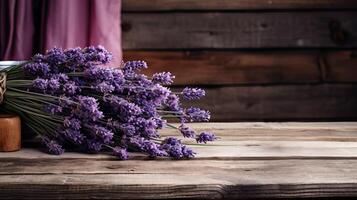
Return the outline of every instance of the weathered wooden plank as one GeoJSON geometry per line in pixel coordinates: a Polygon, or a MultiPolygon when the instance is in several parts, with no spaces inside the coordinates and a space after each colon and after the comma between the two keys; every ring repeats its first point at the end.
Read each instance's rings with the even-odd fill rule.
{"type": "Polygon", "coordinates": [[[284,85],[278,86],[236,86],[216,87],[206,88],[207,96],[199,101],[194,101],[187,103],[187,106],[191,105],[200,107],[212,111],[212,121],[224,121],[253,120],[257,121],[264,120],[306,120],[347,119],[356,119],[357,115],[357,86],[352,84],[341,84],[337,85],[325,84],[319,85],[284,85]]]}
{"type": "MultiPolygon", "coordinates": [[[[132,160],[120,162],[111,157],[103,155],[90,155],[74,153],[67,153],[62,156],[51,156],[32,149],[25,149],[19,152],[9,153],[0,153],[0,199],[81,199],[85,198],[98,199],[161,199],[165,198],[200,199],[212,198],[216,199],[276,198],[327,197],[352,197],[357,196],[357,149],[356,134],[357,126],[356,122],[347,122],[343,123],[334,122],[330,123],[209,123],[191,124],[197,130],[207,129],[211,131],[217,131],[221,139],[212,145],[198,146],[197,150],[206,156],[199,155],[198,159],[176,161],[167,159],[151,160],[132,160]],[[325,134],[337,140],[330,141],[319,137],[325,134]],[[270,139],[259,139],[265,133],[270,139]],[[287,134],[283,140],[281,135],[283,131],[287,134]],[[280,130],[280,134],[269,134],[280,130]],[[306,134],[312,134],[314,139],[306,134]],[[353,140],[346,141],[346,137],[353,140]],[[246,137],[241,136],[246,133],[246,137]]],[[[165,130],[162,135],[173,135],[173,130],[165,130]]]]}
{"type": "Polygon", "coordinates": [[[352,51],[343,51],[339,52],[334,52],[326,53],[322,62],[323,67],[324,71],[323,76],[324,74],[324,80],[328,82],[357,82],[357,56],[356,52],[352,51]]]}
{"type": "MultiPolygon", "coordinates": [[[[194,144],[196,145],[191,146],[198,154],[196,159],[201,160],[272,160],[303,159],[329,159],[344,158],[357,159],[357,148],[356,137],[353,137],[351,141],[342,141],[338,142],[334,141],[300,141],[290,140],[272,141],[272,137],[263,141],[255,140],[254,138],[250,140],[246,138],[242,138],[243,141],[238,140],[233,137],[228,137],[222,136],[222,142],[216,142],[206,145],[197,145],[192,142],[183,140],[187,144],[194,144]]],[[[27,156],[27,158],[35,158],[39,157],[47,159],[50,158],[56,159],[69,158],[78,158],[79,156],[88,159],[116,159],[107,155],[95,155],[98,157],[93,157],[89,155],[68,152],[61,157],[48,155],[38,151],[29,149],[21,153],[14,153],[5,157],[6,158],[1,157],[0,160],[8,158],[14,158],[18,159],[27,156]]],[[[131,153],[130,156],[132,160],[138,160],[149,159],[146,155],[135,153],[131,153]]]]}
{"type": "Polygon", "coordinates": [[[307,9],[353,9],[357,8],[357,3],[353,0],[313,0],[315,1],[307,0],[240,0],[204,0],[206,1],[198,0],[153,0],[149,1],[145,0],[123,0],[123,11],[162,11],[185,10],[249,10],[290,9],[288,10],[307,9]]]}
{"type": "Polygon", "coordinates": [[[271,52],[264,51],[256,52],[226,51],[133,51],[124,51],[124,60],[145,60],[151,66],[143,72],[149,75],[162,71],[170,71],[176,76],[174,85],[188,85],[192,84],[199,85],[214,85],[237,84],[266,84],[270,83],[274,84],[285,83],[315,83],[320,81],[320,75],[318,63],[319,53],[315,51],[305,52],[298,51],[290,52],[283,52],[279,51],[271,52]]]}
{"type": "MultiPolygon", "coordinates": [[[[176,161],[162,162],[158,161],[126,162],[109,161],[105,162],[75,162],[78,166],[72,164],[71,160],[62,160],[71,167],[60,170],[42,161],[43,165],[36,164],[33,159],[38,171],[45,170],[44,165],[49,169],[42,174],[27,172],[23,174],[13,174],[1,175],[0,184],[0,198],[32,199],[34,196],[38,199],[58,198],[73,199],[83,198],[100,199],[107,199],[190,198],[213,198],[217,199],[226,198],[256,198],[263,197],[267,198],[280,197],[333,197],[340,196],[345,197],[357,195],[357,179],[356,160],[300,160],[278,161],[218,161],[214,162],[190,161],[176,161]],[[93,166],[99,173],[92,173],[93,166]]],[[[21,167],[21,163],[14,159],[12,164],[21,167]]],[[[37,170],[32,167],[32,171],[37,170]]]]}
{"type": "Polygon", "coordinates": [[[220,48],[289,48],[316,47],[320,48],[331,47],[337,48],[356,47],[357,43],[357,12],[348,12],[323,11],[319,12],[244,12],[236,13],[232,12],[214,13],[123,13],[123,49],[177,49],[220,48]]]}
{"type": "MultiPolygon", "coordinates": [[[[357,133],[357,124],[354,122],[323,122],[319,123],[315,122],[296,122],[298,123],[286,122],[281,123],[273,122],[250,122],[228,123],[191,123],[190,127],[198,133],[205,131],[213,132],[228,141],[324,141],[347,142],[355,142],[357,138],[356,131],[357,133]]],[[[0,154],[0,158],[9,156],[14,157],[23,157],[25,158],[30,155],[38,156],[43,155],[35,152],[26,152],[30,150],[26,149],[24,151],[16,152],[9,154],[0,154]]],[[[181,135],[178,131],[170,128],[164,128],[159,132],[163,137],[171,136],[180,137],[181,135]]],[[[171,125],[178,127],[180,124],[171,123],[171,125]]],[[[72,154],[70,152],[64,155],[67,156],[72,154]]]]}
{"type": "MultiPolygon", "coordinates": [[[[347,123],[334,123],[329,123],[205,123],[191,124],[191,127],[198,132],[204,131],[204,130],[213,132],[221,139],[206,145],[192,146],[198,153],[197,159],[208,160],[212,159],[217,160],[243,160],[296,159],[329,159],[344,158],[357,159],[357,135],[355,134],[357,130],[357,123],[353,122],[347,123]]],[[[33,149],[25,149],[21,151],[8,154],[0,154],[0,160],[9,159],[75,159],[95,159],[99,160],[114,159],[109,155],[96,154],[98,155],[82,154],[68,152],[60,157],[44,154],[37,150],[33,149]]],[[[176,130],[170,129],[165,129],[159,132],[163,136],[178,136],[180,135],[176,130]]],[[[131,159],[145,159],[148,157],[138,154],[131,154],[131,159]]],[[[183,139],[183,143],[193,144],[191,140],[183,139]]],[[[6,167],[8,164],[0,165],[0,169],[6,167]]],[[[173,125],[178,127],[178,124],[173,125]]]]}
{"type": "MultiPolygon", "coordinates": [[[[136,160],[120,161],[112,159],[101,160],[95,159],[69,159],[65,158],[61,159],[38,159],[14,158],[12,159],[2,159],[1,166],[0,175],[38,175],[79,174],[87,175],[124,174],[132,174],[133,176],[143,174],[153,174],[192,175],[196,176],[215,175],[225,177],[231,172],[232,174],[245,173],[250,170],[250,173],[258,173],[264,168],[269,168],[267,173],[271,173],[281,167],[282,173],[289,171],[300,173],[305,169],[313,173],[322,170],[333,171],[340,164],[343,171],[350,171],[352,176],[357,176],[357,169],[351,170],[353,164],[357,164],[357,160],[353,159],[306,159],[274,160],[195,160],[152,160],[140,161],[136,160]],[[200,171],[192,169],[206,169],[200,171]]],[[[315,183],[302,179],[296,180],[292,179],[278,180],[283,183],[295,183],[299,184],[306,183],[315,183]]],[[[333,183],[336,179],[327,180],[327,177],[321,177],[329,182],[333,183]]],[[[145,184],[147,181],[138,179],[136,182],[145,184]]],[[[263,177],[262,182],[266,184],[271,183],[263,177]]],[[[342,170],[338,170],[334,173],[342,171],[342,170]]]]}

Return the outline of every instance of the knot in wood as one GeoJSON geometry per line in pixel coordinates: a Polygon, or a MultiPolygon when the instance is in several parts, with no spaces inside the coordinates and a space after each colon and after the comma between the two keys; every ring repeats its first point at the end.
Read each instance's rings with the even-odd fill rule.
{"type": "Polygon", "coordinates": [[[0,104],[2,104],[4,99],[4,95],[6,91],[6,81],[7,77],[6,73],[0,73],[0,104]]]}

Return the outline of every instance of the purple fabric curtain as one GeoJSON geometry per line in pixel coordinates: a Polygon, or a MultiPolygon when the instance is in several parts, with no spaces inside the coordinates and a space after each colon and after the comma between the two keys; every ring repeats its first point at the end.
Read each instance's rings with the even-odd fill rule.
{"type": "Polygon", "coordinates": [[[67,48],[78,47],[83,47],[91,45],[102,45],[107,49],[113,53],[114,59],[113,64],[119,65],[122,59],[121,40],[120,20],[121,0],[0,0],[0,60],[24,60],[29,58],[35,53],[39,52],[43,53],[48,49],[55,47],[67,48]]]}

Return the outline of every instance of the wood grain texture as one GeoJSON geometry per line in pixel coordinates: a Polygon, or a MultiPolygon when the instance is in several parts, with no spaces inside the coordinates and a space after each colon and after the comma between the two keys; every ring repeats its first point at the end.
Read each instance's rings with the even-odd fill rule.
{"type": "Polygon", "coordinates": [[[287,9],[291,10],[306,9],[353,9],[357,8],[357,3],[353,0],[313,0],[315,1],[307,0],[204,0],[206,1],[198,0],[149,0],[151,1],[143,0],[123,0],[123,11],[162,11],[185,10],[252,10],[287,9]]]}
{"type": "Polygon", "coordinates": [[[357,12],[350,12],[323,11],[319,12],[248,12],[196,13],[192,12],[184,13],[124,13],[122,17],[123,33],[123,49],[179,49],[222,48],[226,49],[237,48],[309,48],[313,47],[324,48],[332,47],[337,48],[356,47],[357,43],[357,12]]]}
{"type": "Polygon", "coordinates": [[[149,68],[143,72],[149,75],[157,72],[168,71],[175,75],[174,85],[216,85],[239,84],[271,84],[294,83],[315,83],[320,81],[320,75],[318,63],[319,53],[315,51],[307,52],[292,51],[288,52],[277,51],[271,52],[265,51],[253,52],[231,51],[124,51],[124,60],[144,60],[148,62],[149,68]]]}
{"type": "MultiPolygon", "coordinates": [[[[193,128],[199,131],[205,129],[215,132],[222,139],[208,145],[194,147],[199,154],[197,159],[176,161],[168,159],[148,160],[143,156],[135,155],[135,160],[123,161],[118,161],[108,155],[96,155],[73,153],[67,153],[62,156],[54,156],[45,154],[33,149],[25,149],[19,152],[9,153],[0,153],[0,199],[81,199],[85,198],[96,199],[163,199],[168,198],[191,199],[207,199],[288,198],[357,197],[357,134],[357,122],[332,122],[330,123],[206,123],[192,124],[193,128]],[[259,145],[264,142],[270,143],[270,147],[258,152],[259,145]],[[231,152],[237,153],[232,156],[231,152]]],[[[161,134],[167,136],[175,134],[174,130],[164,129],[161,134]]]]}
{"type": "Polygon", "coordinates": [[[357,82],[357,56],[356,52],[352,51],[342,51],[340,52],[334,52],[326,53],[324,58],[324,77],[325,81],[330,82],[357,82]]]}
{"type": "Polygon", "coordinates": [[[212,120],[217,121],[264,120],[311,120],[344,119],[356,119],[357,115],[357,86],[352,84],[319,84],[315,85],[288,85],[266,86],[234,86],[212,87],[206,88],[207,96],[199,101],[192,101],[184,105],[191,105],[200,107],[212,111],[212,120]]]}
{"type": "Polygon", "coordinates": [[[20,150],[21,146],[21,124],[20,117],[19,117],[15,115],[10,115],[0,114],[0,151],[7,152],[16,151],[20,150]]]}
{"type": "MultiPolygon", "coordinates": [[[[258,198],[269,199],[273,198],[342,197],[355,197],[357,194],[357,185],[353,178],[356,178],[354,171],[350,171],[353,176],[347,175],[342,169],[336,172],[328,170],[323,170],[330,175],[326,177],[321,171],[313,173],[309,170],[298,173],[289,171],[283,172],[276,170],[270,173],[265,173],[265,167],[257,170],[264,171],[254,176],[254,170],[252,175],[239,173],[237,175],[226,174],[228,177],[219,177],[223,174],[208,174],[203,177],[202,174],[193,175],[179,174],[115,174],[81,175],[77,174],[73,175],[4,175],[0,181],[2,183],[0,198],[5,199],[35,199],[148,199],[166,199],[170,198],[181,199],[237,199],[258,198]],[[289,179],[302,178],[306,179],[306,182],[283,183],[276,181],[269,181],[273,183],[260,182],[260,180],[269,179],[273,177],[280,177],[289,179]],[[325,182],[329,179],[334,179],[338,184],[325,182]],[[238,175],[242,175],[238,179],[234,180],[238,175]],[[265,175],[265,178],[258,175],[265,175]],[[313,183],[305,183],[309,181],[313,183]]],[[[335,164],[349,171],[355,163],[351,163],[348,169],[342,162],[335,164]]],[[[307,167],[307,165],[297,165],[297,167],[307,167]]],[[[248,168],[247,171],[253,171],[248,168]]],[[[340,167],[334,169],[341,169],[340,167]]]]}

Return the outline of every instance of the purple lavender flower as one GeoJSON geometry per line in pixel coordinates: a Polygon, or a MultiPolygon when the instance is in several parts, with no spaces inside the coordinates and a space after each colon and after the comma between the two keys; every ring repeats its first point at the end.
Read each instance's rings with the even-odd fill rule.
{"type": "Polygon", "coordinates": [[[156,106],[163,104],[169,95],[170,94],[170,90],[167,88],[157,84],[153,86],[152,87],[150,90],[146,89],[140,89],[136,96],[138,102],[139,101],[145,101],[145,103],[149,102],[156,106]]]}
{"type": "Polygon", "coordinates": [[[95,135],[98,138],[102,141],[103,141],[104,144],[108,144],[111,143],[112,139],[113,139],[114,133],[107,129],[103,127],[96,125],[92,126],[91,125],[90,129],[95,135]]]}
{"type": "Polygon", "coordinates": [[[139,74],[132,72],[125,72],[124,70],[124,78],[126,79],[126,83],[128,83],[130,84],[129,89],[132,88],[132,91],[134,91],[138,89],[149,89],[152,85],[153,84],[151,80],[149,80],[148,76],[147,76],[143,74],[139,74]]]}
{"type": "Polygon", "coordinates": [[[52,115],[58,115],[56,114],[62,113],[63,109],[64,108],[58,105],[50,104],[44,106],[44,111],[52,115]]]}
{"type": "Polygon", "coordinates": [[[163,156],[167,156],[168,154],[164,151],[159,148],[159,145],[155,144],[153,141],[147,140],[141,137],[133,137],[129,138],[129,143],[139,150],[143,152],[144,152],[148,153],[150,157],[155,158],[153,157],[163,156]]]}
{"type": "Polygon", "coordinates": [[[195,152],[191,149],[184,145],[183,145],[181,149],[182,151],[183,156],[186,158],[191,158],[195,157],[196,153],[197,152],[195,152]]]}
{"type": "MultiPolygon", "coordinates": [[[[64,95],[60,96],[58,101],[60,106],[64,108],[72,108],[74,106],[78,106],[74,100],[73,98],[64,96],[62,96],[64,95]]],[[[75,112],[74,110],[73,112],[75,112]]]]}
{"type": "Polygon", "coordinates": [[[101,63],[105,64],[111,61],[112,59],[112,54],[105,49],[104,47],[99,45],[98,47],[91,46],[84,49],[83,50],[86,61],[89,62],[101,63]]]}
{"type": "Polygon", "coordinates": [[[199,108],[191,107],[185,110],[185,114],[182,119],[183,122],[205,122],[209,121],[210,117],[210,115],[209,111],[202,110],[199,108]]]}
{"type": "Polygon", "coordinates": [[[32,87],[43,92],[45,92],[48,86],[48,80],[46,79],[38,78],[34,80],[32,84],[32,87]]]}
{"type": "Polygon", "coordinates": [[[121,160],[127,160],[129,156],[128,157],[128,153],[126,149],[124,148],[119,147],[115,147],[113,148],[113,152],[112,154],[117,157],[121,160]]]}
{"type": "Polygon", "coordinates": [[[104,64],[110,62],[112,59],[112,53],[108,52],[103,46],[99,45],[96,48],[96,49],[98,53],[98,57],[101,58],[97,60],[101,61],[104,64]]]}
{"type": "Polygon", "coordinates": [[[162,72],[160,73],[155,73],[152,78],[153,83],[162,84],[168,85],[173,83],[173,80],[172,79],[176,77],[174,76],[169,72],[162,72]]]}
{"type": "Polygon", "coordinates": [[[133,116],[137,116],[141,114],[142,112],[141,108],[133,103],[131,103],[124,99],[117,96],[112,95],[108,96],[110,95],[104,97],[104,101],[109,103],[113,110],[118,112],[120,113],[118,113],[121,119],[127,120],[131,118],[133,116]]]}
{"type": "Polygon", "coordinates": [[[115,87],[116,91],[120,91],[122,89],[122,85],[123,85],[125,81],[124,76],[121,70],[115,69],[111,69],[112,71],[113,79],[114,80],[110,83],[115,87]]]}
{"type": "Polygon", "coordinates": [[[189,158],[194,157],[195,152],[194,152],[181,143],[181,141],[176,138],[171,137],[167,137],[162,143],[160,147],[162,149],[166,151],[169,155],[170,156],[177,159],[184,158],[189,158]]]}
{"type": "Polygon", "coordinates": [[[131,122],[136,128],[141,135],[142,137],[147,138],[154,138],[158,137],[158,134],[156,129],[157,127],[156,121],[153,119],[152,118],[148,119],[143,118],[139,117],[140,118],[134,118],[131,122]]]}
{"type": "Polygon", "coordinates": [[[65,129],[61,131],[60,130],[60,135],[64,136],[67,139],[77,145],[78,145],[82,144],[85,138],[85,137],[79,130],[75,129],[74,129],[69,128],[65,129]]]}
{"type": "Polygon", "coordinates": [[[161,118],[162,117],[153,117],[152,119],[154,120],[156,124],[156,128],[158,129],[162,129],[165,125],[166,127],[167,121],[166,120],[161,118]]]}
{"type": "Polygon", "coordinates": [[[37,62],[33,62],[35,63],[29,63],[25,65],[24,64],[23,70],[24,68],[25,73],[34,76],[40,76],[42,77],[48,74],[50,71],[49,65],[45,63],[37,62]]]}
{"type": "Polygon", "coordinates": [[[102,93],[112,93],[114,91],[115,87],[113,85],[109,84],[106,82],[103,82],[99,83],[99,84],[95,86],[95,90],[102,93]]]}
{"type": "Polygon", "coordinates": [[[146,62],[144,61],[129,61],[125,63],[124,62],[124,66],[123,69],[124,73],[131,73],[138,70],[142,69],[146,69],[148,67],[146,62]]]}
{"type": "Polygon", "coordinates": [[[60,48],[54,48],[46,52],[46,61],[53,67],[57,66],[65,62],[66,61],[66,57],[62,49],[60,48]]]}
{"type": "Polygon", "coordinates": [[[120,129],[123,133],[125,136],[129,136],[130,137],[136,135],[137,132],[136,131],[135,125],[134,127],[131,123],[125,123],[120,125],[120,129]]]}
{"type": "Polygon", "coordinates": [[[76,130],[80,130],[81,128],[81,121],[78,119],[71,117],[65,117],[64,121],[63,122],[63,126],[70,129],[76,130]]]}
{"type": "Polygon", "coordinates": [[[41,54],[35,54],[31,59],[31,61],[38,63],[44,62],[45,60],[45,56],[41,54]]]}
{"type": "Polygon", "coordinates": [[[79,104],[75,110],[74,111],[74,112],[79,118],[84,119],[91,121],[95,121],[104,117],[103,112],[99,110],[99,105],[96,99],[92,97],[84,96],[79,96],[78,95],[77,100],[79,104]]]}
{"type": "Polygon", "coordinates": [[[54,140],[52,140],[45,136],[42,136],[42,142],[46,147],[47,152],[51,154],[58,155],[62,154],[64,151],[64,150],[61,145],[60,145],[54,140]]]}
{"type": "Polygon", "coordinates": [[[172,93],[166,98],[166,99],[164,103],[167,107],[169,110],[173,111],[177,111],[181,110],[181,108],[178,96],[172,93]]]}
{"type": "Polygon", "coordinates": [[[169,137],[165,138],[165,139],[162,144],[167,144],[172,146],[180,144],[182,144],[180,140],[176,138],[172,137],[169,137]]]}
{"type": "Polygon", "coordinates": [[[83,53],[81,48],[78,47],[76,48],[67,49],[64,53],[66,57],[67,62],[71,63],[75,63],[75,67],[76,66],[83,64],[84,64],[85,58],[84,54],[83,53]]]}
{"type": "Polygon", "coordinates": [[[187,138],[194,138],[195,136],[195,131],[190,128],[184,124],[181,124],[179,127],[179,129],[183,136],[187,138]]]}
{"type": "Polygon", "coordinates": [[[86,142],[87,151],[89,152],[96,153],[100,151],[101,151],[103,144],[102,142],[95,139],[87,139],[86,142]]]}
{"type": "Polygon", "coordinates": [[[182,92],[184,98],[188,100],[192,100],[199,99],[204,96],[205,96],[205,91],[203,89],[197,88],[190,88],[186,87],[182,92]]]}
{"type": "Polygon", "coordinates": [[[91,80],[101,81],[105,81],[109,82],[113,81],[114,77],[113,72],[112,70],[107,68],[99,67],[94,66],[94,67],[89,68],[84,71],[84,73],[85,77],[91,80]]]}
{"type": "Polygon", "coordinates": [[[63,92],[68,95],[71,96],[76,95],[74,94],[78,94],[76,93],[81,91],[81,90],[79,86],[77,86],[76,82],[72,81],[69,81],[63,85],[63,92]]]}
{"type": "Polygon", "coordinates": [[[139,101],[138,103],[141,107],[142,111],[142,115],[147,118],[149,118],[157,116],[157,110],[155,105],[148,103],[145,101],[139,101]]]}
{"type": "Polygon", "coordinates": [[[152,99],[154,104],[156,105],[160,105],[164,103],[168,96],[171,92],[169,89],[160,85],[154,85],[152,89],[152,96],[149,98],[152,99]]]}
{"type": "Polygon", "coordinates": [[[69,79],[69,78],[66,74],[60,73],[56,74],[54,74],[53,73],[52,78],[57,79],[58,79],[59,82],[63,84],[64,83],[66,83],[69,79]]]}
{"type": "Polygon", "coordinates": [[[58,79],[54,78],[52,78],[48,80],[47,85],[47,89],[49,92],[49,93],[53,94],[57,92],[60,89],[61,85],[58,79]]]}
{"type": "Polygon", "coordinates": [[[209,141],[214,141],[214,140],[218,139],[213,133],[207,132],[202,132],[196,139],[197,143],[207,143],[209,141]]]}

